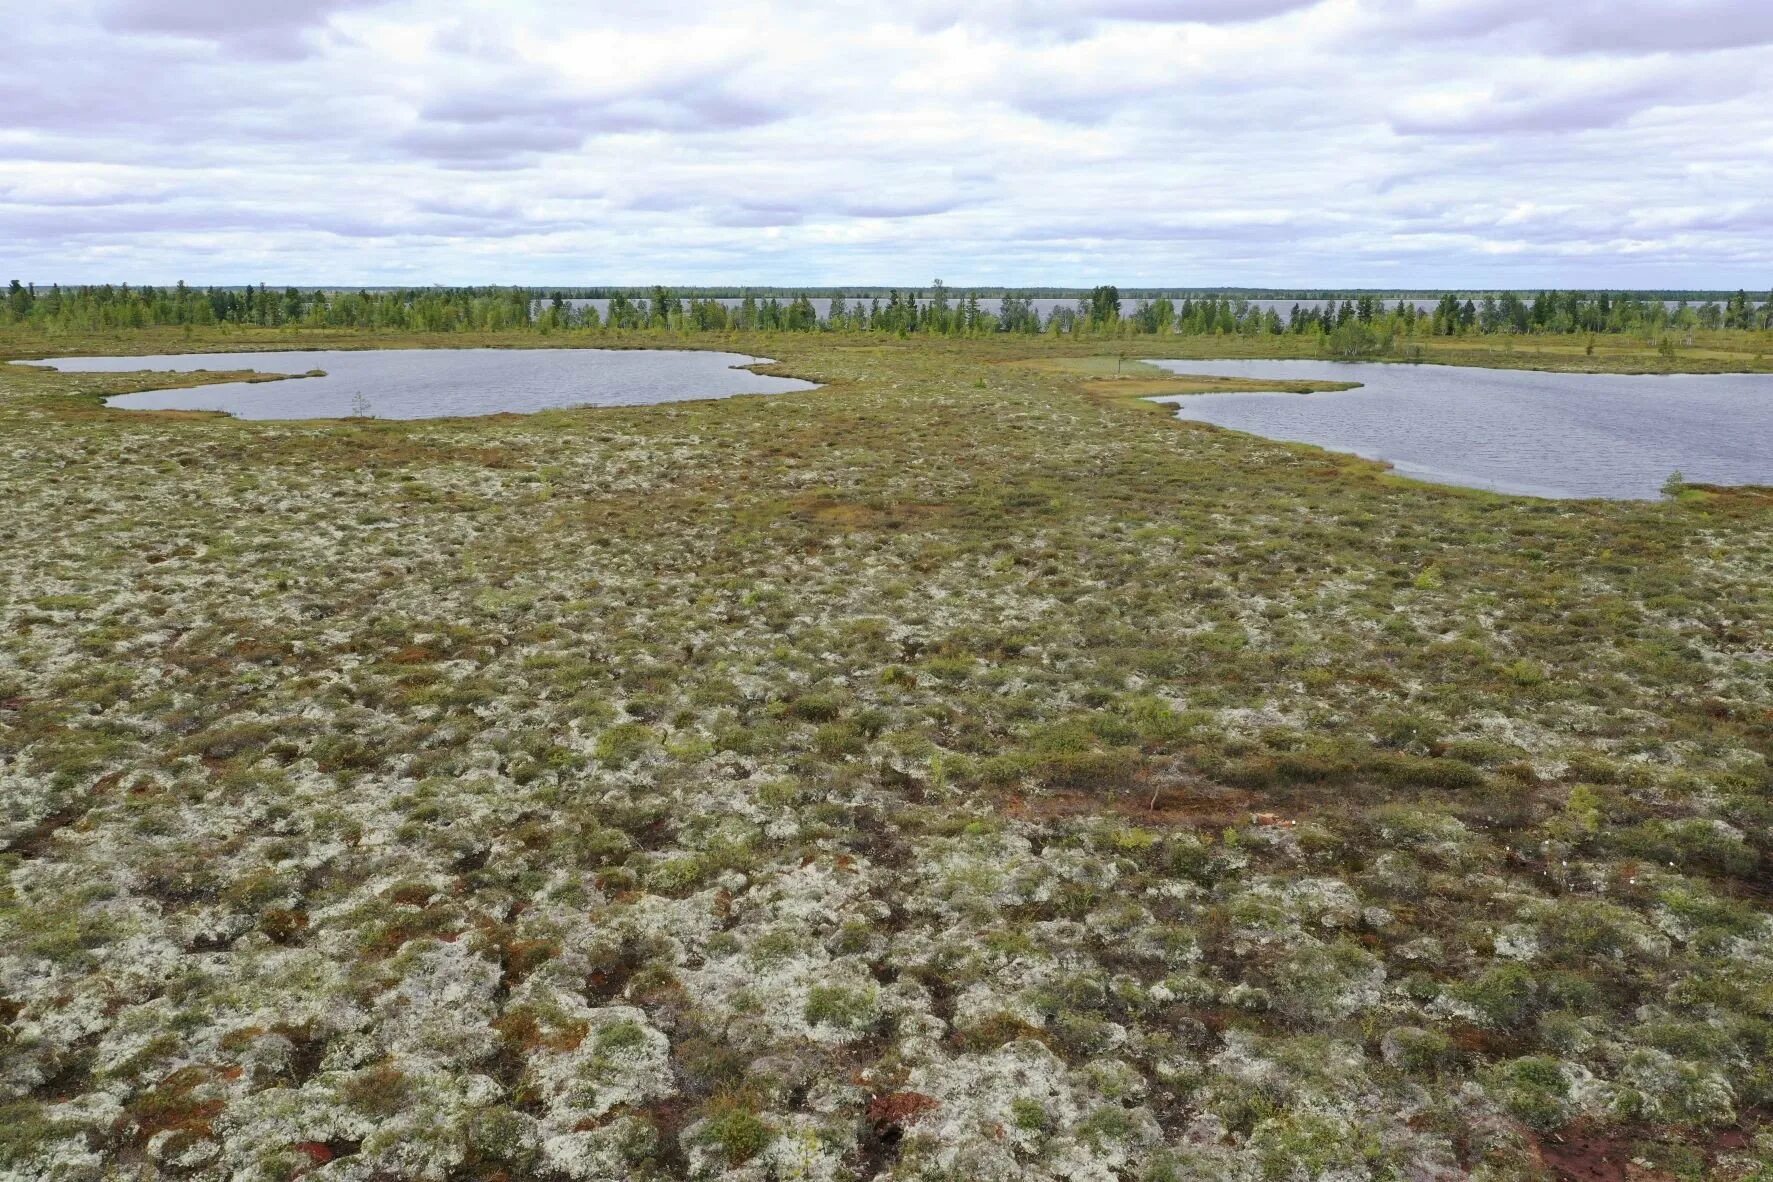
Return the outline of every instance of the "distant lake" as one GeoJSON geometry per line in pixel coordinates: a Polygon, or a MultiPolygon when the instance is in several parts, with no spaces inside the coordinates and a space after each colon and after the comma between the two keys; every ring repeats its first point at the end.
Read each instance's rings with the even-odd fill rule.
{"type": "MultiPolygon", "coordinates": [[[[1286,323],[1294,306],[1303,311],[1321,310],[1326,304],[1351,302],[1359,297],[1333,300],[1187,296],[1173,295],[1169,297],[1178,311],[1186,300],[1217,298],[1275,313],[1286,323]]],[[[1027,301],[1044,322],[1056,308],[1075,310],[1080,303],[1077,297],[1033,297],[1027,301]]],[[[1433,313],[1439,298],[1379,297],[1387,312],[1403,303],[1413,305],[1418,313],[1433,313]]],[[[575,309],[593,307],[602,319],[607,316],[611,300],[607,298],[565,298],[562,305],[575,309]]],[[[995,316],[1001,311],[1002,297],[980,295],[978,302],[981,310],[995,316]]],[[[809,301],[820,320],[828,319],[832,300],[828,297],[809,297],[809,301]]],[[[1122,316],[1130,316],[1145,299],[1123,295],[1121,302],[1122,316]]],[[[846,296],[846,305],[853,310],[859,307],[866,310],[876,297],[846,296]]],[[[735,309],[742,305],[743,297],[713,297],[725,307],[735,309]]],[[[770,298],[785,306],[795,297],[779,295],[753,297],[760,305],[770,298]]],[[[964,290],[951,290],[947,296],[950,307],[957,307],[966,294],[964,290]]],[[[915,297],[920,307],[928,307],[932,301],[928,294],[920,292],[915,297]]],[[[552,300],[536,299],[532,309],[539,314],[552,300]]],[[[1461,302],[1469,298],[1476,304],[1482,304],[1482,296],[1460,296],[1461,302]]],[[[1682,301],[1662,301],[1671,310],[1678,308],[1682,301]]],[[[1696,300],[1688,305],[1696,308],[1708,301],[1696,300]]],[[[686,301],[692,297],[679,293],[678,298],[686,301]]],[[[632,298],[650,300],[650,296],[640,295],[632,298]]],[[[878,300],[883,306],[888,302],[884,296],[878,300]]]]}
{"type": "Polygon", "coordinates": [[[240,382],[122,395],[107,399],[108,406],[124,409],[215,410],[254,420],[337,418],[355,414],[400,419],[522,413],[569,407],[640,405],[758,393],[781,393],[816,389],[815,383],[758,374],[742,367],[769,361],[737,353],[690,350],[504,349],[397,349],[269,352],[58,358],[29,362],[72,372],[244,370],[291,375],[323,369],[325,376],[252,383],[240,382]]]}
{"type": "MultiPolygon", "coordinates": [[[[1258,299],[1239,300],[1230,296],[1232,302],[1275,311],[1285,321],[1295,304],[1303,310],[1320,309],[1327,301],[1310,299],[1288,300],[1258,299]]],[[[1057,307],[1075,311],[1079,304],[1079,298],[1032,297],[1027,301],[1044,322],[1057,307]]],[[[569,298],[562,301],[564,306],[575,308],[591,307],[606,318],[611,300],[607,298],[569,298]]],[[[995,316],[1002,310],[1002,297],[980,296],[977,301],[982,311],[995,316]]],[[[832,299],[828,297],[809,297],[809,302],[820,320],[828,319],[832,299]]],[[[853,310],[859,307],[866,310],[877,297],[847,296],[846,305],[853,310]]],[[[1130,316],[1144,300],[1132,297],[1121,297],[1121,315],[1130,316]]],[[[1414,304],[1419,312],[1433,311],[1437,300],[1414,299],[1401,301],[1414,304]]],[[[723,306],[737,310],[742,304],[744,297],[713,297],[723,306]]],[[[950,308],[957,308],[966,295],[965,291],[950,291],[947,296],[950,308]]],[[[753,297],[759,305],[771,298],[786,306],[795,297],[777,295],[772,297],[753,297]]],[[[1171,296],[1172,303],[1179,310],[1186,299],[1201,300],[1209,297],[1171,296]]],[[[918,293],[915,298],[920,307],[928,307],[933,300],[925,293],[918,293]]],[[[538,298],[533,308],[538,314],[552,301],[538,298]]],[[[1400,301],[1397,296],[1384,300],[1387,309],[1395,308],[1400,301]]],[[[885,307],[887,299],[881,296],[877,301],[885,307]]],[[[679,295],[686,301],[691,297],[679,295]]],[[[643,295],[636,299],[650,299],[643,295]]]]}
{"type": "Polygon", "coordinates": [[[1389,462],[1401,474],[1437,482],[1545,497],[1655,498],[1669,474],[1678,468],[1688,481],[1718,484],[1773,484],[1773,375],[1590,375],[1445,366],[1313,361],[1217,361],[1165,360],[1151,362],[1177,373],[1250,379],[1353,381],[1362,387],[1341,392],[1212,394],[1158,399],[1177,406],[1178,416],[1271,438],[1299,442],[1389,462]]]}

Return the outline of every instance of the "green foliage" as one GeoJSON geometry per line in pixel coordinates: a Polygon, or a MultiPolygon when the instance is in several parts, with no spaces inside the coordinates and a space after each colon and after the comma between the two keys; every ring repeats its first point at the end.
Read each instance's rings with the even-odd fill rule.
{"type": "Polygon", "coordinates": [[[1496,1066],[1487,1073],[1487,1088],[1514,1117],[1533,1129],[1547,1131],[1562,1127],[1572,1116],[1570,1101],[1570,1081],[1558,1060],[1541,1055],[1515,1059],[1496,1066]]]}
{"type": "Polygon", "coordinates": [[[819,727],[814,735],[814,748],[822,757],[833,759],[861,754],[867,748],[867,739],[858,726],[849,722],[839,723],[829,723],[819,727]]]}
{"type": "Polygon", "coordinates": [[[1261,1177],[1279,1182],[1299,1177],[1318,1177],[1346,1171],[1365,1171],[1381,1156],[1381,1145],[1376,1133],[1359,1125],[1327,1116],[1294,1113],[1261,1121],[1252,1132],[1250,1143],[1261,1177]]]}
{"type": "Polygon", "coordinates": [[[28,1098],[11,1100],[0,1104],[0,1165],[21,1169],[41,1160],[37,1154],[52,1141],[75,1132],[77,1126],[56,1120],[41,1103],[28,1098]]]}
{"type": "MultiPolygon", "coordinates": [[[[431,288],[345,291],[216,287],[103,285],[41,288],[12,280],[0,309],[0,323],[58,333],[181,327],[187,340],[195,330],[258,328],[443,334],[490,333],[583,336],[754,332],[864,332],[972,337],[988,334],[1138,336],[1270,337],[1325,334],[1333,356],[1366,356],[1367,332],[1380,343],[1397,332],[1428,339],[1480,335],[1583,335],[1583,357],[1594,358],[1598,334],[1650,336],[1665,362],[1679,357],[1673,330],[1752,334],[1773,324],[1773,300],[1758,302],[1740,291],[1725,303],[1671,309],[1654,293],[1541,292],[1529,301],[1512,292],[1484,296],[1482,304],[1447,294],[1430,313],[1403,299],[1390,306],[1373,294],[1295,303],[1285,315],[1237,295],[1146,291],[1130,314],[1123,314],[1123,293],[1111,284],[1063,294],[1082,297],[1040,313],[1033,294],[1004,290],[992,312],[976,292],[954,293],[938,279],[924,292],[876,291],[866,300],[836,290],[823,318],[807,292],[754,294],[713,291],[682,293],[661,286],[563,291],[501,287],[431,288]],[[589,299],[607,301],[601,312],[589,299]]],[[[1423,347],[1412,344],[1405,354],[1419,357],[1423,347]]]]}
{"type": "Polygon", "coordinates": [[[1386,1059],[1402,1070],[1413,1074],[1436,1075],[1455,1064],[1458,1057],[1451,1039],[1440,1030],[1411,1027],[1401,1027],[1387,1033],[1383,1045],[1386,1059]]]}
{"type": "Polygon", "coordinates": [[[599,763],[608,768],[621,768],[636,761],[656,741],[653,731],[642,723],[622,723],[609,728],[598,737],[594,749],[595,756],[599,763]]]}
{"type": "Polygon", "coordinates": [[[1539,1003],[1539,984],[1530,970],[1521,964],[1505,963],[1488,968],[1477,980],[1456,986],[1454,993],[1462,1000],[1476,1007],[1490,1025],[1505,1030],[1519,1029],[1532,1019],[1539,1003]]]}
{"type": "Polygon", "coordinates": [[[625,1020],[608,1024],[599,1029],[596,1036],[596,1044],[599,1051],[608,1054],[616,1054],[645,1045],[645,1032],[639,1023],[625,1020]]]}
{"type": "Polygon", "coordinates": [[[730,1107],[709,1119],[704,1129],[705,1139],[717,1148],[730,1166],[739,1166],[755,1157],[765,1149],[774,1138],[776,1132],[766,1122],[753,1112],[741,1107],[730,1107]]]}
{"type": "Polygon", "coordinates": [[[871,989],[832,985],[815,986],[809,991],[803,1016],[810,1026],[826,1025],[845,1030],[859,1030],[873,1023],[878,1013],[878,1001],[876,993],[871,989]]]}
{"type": "Polygon", "coordinates": [[[1682,868],[1688,872],[1738,878],[1751,878],[1762,864],[1762,854],[1747,841],[1744,833],[1724,823],[1696,818],[1676,820],[1651,820],[1620,829],[1609,837],[1610,843],[1623,854],[1682,868]]]}
{"type": "Polygon", "coordinates": [[[1370,325],[1355,321],[1342,323],[1326,336],[1324,343],[1325,351],[1333,357],[1342,360],[1357,360],[1381,355],[1385,348],[1385,342],[1370,325]]]}
{"type": "Polygon", "coordinates": [[[1012,1123],[1016,1128],[1025,1132],[1039,1134],[1050,1131],[1053,1126],[1053,1119],[1044,1106],[1029,1097],[1016,1097],[1011,1101],[1010,1112],[1012,1123]]]}

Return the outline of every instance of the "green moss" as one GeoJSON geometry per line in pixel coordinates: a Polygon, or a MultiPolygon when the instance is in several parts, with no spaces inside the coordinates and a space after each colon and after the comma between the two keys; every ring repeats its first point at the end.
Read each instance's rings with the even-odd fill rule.
{"type": "Polygon", "coordinates": [[[1054,1126],[1053,1119],[1044,1106],[1027,1097],[1015,1097],[1010,1104],[1010,1113],[1013,1126],[1025,1132],[1039,1134],[1051,1131],[1054,1126]]]}
{"type": "Polygon", "coordinates": [[[1549,1130],[1560,1127],[1569,1120],[1571,1113],[1569,1104],[1570,1084],[1558,1060],[1541,1056],[1516,1059],[1497,1066],[1489,1072],[1488,1085],[1492,1093],[1515,1118],[1534,1129],[1549,1130]]]}
{"type": "Polygon", "coordinates": [[[645,1031],[639,1023],[625,1020],[601,1026],[596,1033],[596,1046],[601,1053],[616,1054],[645,1045],[645,1031]]]}
{"type": "Polygon", "coordinates": [[[872,1024],[878,1014],[878,998],[875,990],[840,986],[820,985],[810,989],[804,1009],[804,1018],[810,1026],[826,1025],[845,1030],[858,1030],[872,1024]]]}
{"type": "Polygon", "coordinates": [[[1534,975],[1527,967],[1517,964],[1503,964],[1487,969],[1477,980],[1458,986],[1454,991],[1460,999],[1476,1007],[1491,1025],[1507,1030],[1520,1028],[1531,1019],[1539,1003],[1539,984],[1534,975]]]}
{"type": "Polygon", "coordinates": [[[38,1154],[54,1141],[75,1132],[76,1126],[52,1117],[45,1105],[27,1098],[13,1100],[0,1104],[0,1164],[22,1170],[41,1160],[38,1154]]]}
{"type": "Polygon", "coordinates": [[[1295,1113],[1262,1121],[1251,1133],[1250,1143],[1261,1177],[1277,1181],[1299,1177],[1318,1177],[1341,1170],[1369,1171],[1382,1155],[1381,1141],[1373,1131],[1353,1123],[1315,1114],[1295,1113]]]}
{"type": "Polygon", "coordinates": [[[621,768],[636,761],[655,741],[654,731],[640,723],[624,723],[613,726],[599,735],[594,748],[594,754],[599,763],[608,768],[621,768]]]}
{"type": "Polygon", "coordinates": [[[741,1108],[731,1108],[710,1118],[702,1132],[708,1143],[716,1147],[730,1166],[742,1165],[762,1152],[776,1136],[773,1128],[755,1113],[741,1108]]]}
{"type": "Polygon", "coordinates": [[[867,747],[867,738],[854,723],[830,723],[819,727],[814,737],[814,748],[821,756],[832,759],[861,754],[867,747]]]}

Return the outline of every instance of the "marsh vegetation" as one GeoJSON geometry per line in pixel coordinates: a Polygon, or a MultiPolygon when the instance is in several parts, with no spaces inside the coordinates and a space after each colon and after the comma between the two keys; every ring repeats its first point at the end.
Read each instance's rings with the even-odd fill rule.
{"type": "MultiPolygon", "coordinates": [[[[1537,1179],[1628,1160],[1639,1177],[1756,1179],[1773,1167],[1773,920],[1767,886],[1773,824],[1773,503],[1763,491],[1681,484],[1662,502],[1538,501],[1411,482],[1368,462],[1185,422],[1140,397],[1172,379],[1129,360],[1320,346],[1314,337],[983,337],[824,332],[695,336],[823,386],[814,393],[468,420],[271,423],[106,409],[106,395],[240,375],[76,373],[0,365],[0,783],[0,1171],[17,1178],[834,1179],[1537,1179]]],[[[435,344],[433,337],[236,326],[4,334],[5,355],[435,344]]],[[[1423,338],[1437,358],[1561,367],[1667,368],[1652,340],[1423,338]]],[[[1749,364],[1755,333],[1721,329],[1676,362],[1711,369],[1749,364]]],[[[536,344],[527,327],[459,343],[536,344]]]]}

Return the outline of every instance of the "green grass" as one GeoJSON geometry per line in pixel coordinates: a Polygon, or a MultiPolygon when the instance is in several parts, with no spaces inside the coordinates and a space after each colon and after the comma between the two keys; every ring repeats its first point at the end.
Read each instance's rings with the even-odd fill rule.
{"type": "MultiPolygon", "coordinates": [[[[807,394],[454,421],[274,423],[105,410],[101,395],[191,379],[0,369],[0,785],[0,1006],[9,1167],[77,1176],[289,1177],[324,1150],[391,1177],[568,1174],[595,1159],[616,1176],[682,1177],[693,1161],[914,1178],[970,1164],[1057,1179],[1084,1159],[1133,1177],[1206,1178],[1330,1169],[1543,1177],[1536,1146],[1593,1132],[1692,1176],[1749,1177],[1773,1087],[1773,939],[1766,886],[1773,829],[1773,504],[1758,490],[1691,489],[1667,502],[1549,502],[1420,484],[1363,461],[1183,423],[1123,394],[1153,375],[1111,376],[1119,342],[808,337],[709,339],[825,385],[807,394]],[[904,1127],[869,1124],[871,1097],[918,1096],[904,1127]],[[1224,1142],[1184,1134],[1208,1117],[1225,1122],[1224,1142]]],[[[435,339],[271,333],[57,339],[59,352],[438,343],[435,339]]],[[[1668,358],[1523,339],[1514,353],[1430,343],[1434,360],[1654,369],[1668,358]]],[[[1137,340],[1150,357],[1246,348],[1244,338],[1137,340]]],[[[9,336],[0,352],[41,356],[44,338],[9,336]]],[[[1694,368],[1745,361],[1695,350],[1694,368]]]]}

